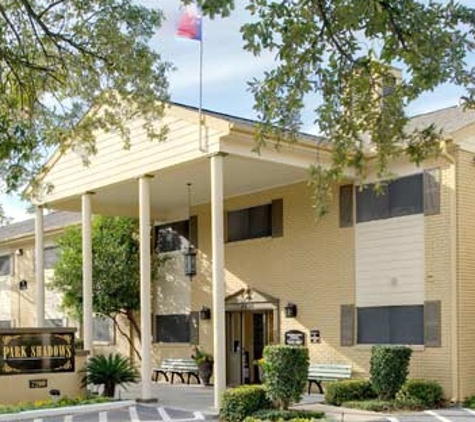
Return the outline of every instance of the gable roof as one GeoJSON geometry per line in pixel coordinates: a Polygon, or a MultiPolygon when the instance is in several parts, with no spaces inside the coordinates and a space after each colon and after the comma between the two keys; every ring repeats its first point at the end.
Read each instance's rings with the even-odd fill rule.
{"type": "MultiPolygon", "coordinates": [[[[80,213],[65,211],[56,211],[45,215],[44,218],[44,231],[46,232],[61,228],[70,225],[81,223],[81,215],[80,213]]],[[[3,242],[34,234],[35,228],[35,220],[33,218],[27,220],[0,227],[0,242],[3,242]]]]}
{"type": "Polygon", "coordinates": [[[422,129],[433,124],[445,134],[449,134],[454,133],[463,128],[471,124],[475,123],[475,110],[471,109],[465,109],[460,106],[452,106],[446,108],[418,115],[411,118],[406,128],[409,132],[415,129],[422,129]]]}

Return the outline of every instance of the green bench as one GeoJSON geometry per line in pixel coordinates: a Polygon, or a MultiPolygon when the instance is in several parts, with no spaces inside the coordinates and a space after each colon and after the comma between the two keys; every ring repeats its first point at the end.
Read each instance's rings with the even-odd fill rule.
{"type": "Polygon", "coordinates": [[[187,378],[187,384],[190,384],[190,378],[194,377],[198,383],[200,383],[198,367],[195,361],[190,358],[165,358],[159,367],[152,370],[152,379],[154,382],[158,382],[160,375],[163,375],[166,381],[173,384],[175,375],[179,377],[183,384],[185,381],[185,375],[187,378]]]}
{"type": "Polygon", "coordinates": [[[323,389],[321,383],[324,381],[337,381],[341,380],[350,379],[352,374],[352,369],[351,365],[343,364],[310,364],[308,372],[308,395],[311,391],[311,386],[313,383],[316,384],[319,389],[320,394],[323,394],[323,389]]]}

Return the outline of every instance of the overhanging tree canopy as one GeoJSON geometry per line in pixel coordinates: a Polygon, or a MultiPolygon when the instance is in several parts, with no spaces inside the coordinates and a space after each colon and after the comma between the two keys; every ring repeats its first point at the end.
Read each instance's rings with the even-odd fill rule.
{"type": "MultiPolygon", "coordinates": [[[[434,127],[406,131],[407,118],[403,108],[424,93],[444,83],[451,83],[466,88],[465,105],[473,108],[475,101],[475,69],[469,60],[475,46],[475,9],[454,1],[378,0],[248,0],[247,7],[254,19],[241,28],[246,49],[259,56],[265,49],[276,53],[276,68],[265,73],[263,78],[251,80],[250,87],[255,99],[255,109],[258,116],[257,149],[271,136],[283,141],[293,141],[302,125],[301,113],[307,105],[313,109],[313,116],[321,134],[329,140],[333,151],[333,163],[331,169],[323,169],[317,164],[310,170],[311,181],[315,191],[315,205],[319,215],[326,212],[328,189],[332,181],[342,180],[345,168],[352,167],[362,179],[370,162],[380,177],[389,177],[388,164],[391,159],[401,154],[407,154],[412,161],[418,163],[438,150],[440,134],[434,127]],[[393,78],[391,66],[403,67],[403,79],[392,87],[390,94],[382,87],[393,78]],[[368,158],[369,151],[373,157],[371,162],[368,158]]],[[[234,0],[204,0],[204,10],[211,14],[220,12],[227,14],[234,0]]]]}
{"type": "MultiPolygon", "coordinates": [[[[257,55],[267,49],[276,53],[276,67],[250,83],[258,118],[257,149],[272,135],[283,141],[293,141],[302,124],[301,113],[305,105],[310,106],[322,135],[329,139],[334,150],[332,169],[323,169],[316,165],[311,172],[319,215],[325,211],[326,188],[330,181],[341,179],[344,169],[350,165],[363,177],[368,163],[366,152],[373,151],[376,171],[382,177],[387,175],[388,160],[404,152],[416,163],[437,150],[438,132],[432,128],[406,133],[404,107],[423,93],[445,83],[452,83],[466,88],[465,104],[472,107],[474,101],[474,70],[467,60],[474,47],[475,9],[453,1],[377,0],[247,0],[247,8],[253,17],[242,29],[244,48],[257,55]],[[382,82],[391,79],[390,68],[394,65],[404,67],[403,78],[381,107],[382,82]]],[[[139,113],[143,114],[150,136],[162,138],[166,133],[153,133],[151,121],[162,113],[163,103],[156,101],[167,98],[166,72],[170,66],[148,47],[148,42],[161,23],[162,15],[159,10],[141,6],[130,0],[9,0],[0,4],[0,174],[7,190],[16,189],[38,170],[44,152],[54,147],[64,146],[67,139],[83,144],[82,149],[94,152],[94,129],[118,129],[127,145],[128,133],[124,125],[127,119],[139,113]]],[[[204,13],[215,19],[231,14],[235,0],[201,0],[204,13]]]]}

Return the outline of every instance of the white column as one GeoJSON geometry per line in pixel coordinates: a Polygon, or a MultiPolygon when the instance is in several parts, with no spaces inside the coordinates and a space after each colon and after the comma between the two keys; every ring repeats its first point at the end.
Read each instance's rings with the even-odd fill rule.
{"type": "Polygon", "coordinates": [[[139,201],[140,223],[140,284],[141,334],[142,338],[141,345],[141,354],[142,358],[141,369],[141,378],[142,382],[141,401],[152,401],[151,366],[151,352],[152,348],[151,323],[151,261],[150,238],[151,219],[150,214],[150,176],[144,175],[139,180],[139,201]]]}
{"type": "Polygon", "coordinates": [[[223,157],[220,153],[211,157],[211,206],[212,228],[212,281],[213,303],[213,322],[214,344],[214,408],[220,409],[220,399],[226,387],[226,366],[225,343],[225,304],[224,285],[225,281],[224,274],[224,229],[223,206],[223,157]]]}
{"type": "Polygon", "coordinates": [[[90,351],[92,354],[93,346],[93,321],[92,316],[93,312],[92,279],[92,212],[91,199],[92,193],[88,192],[82,195],[82,253],[83,285],[83,329],[84,349],[90,351]]]}
{"type": "Polygon", "coordinates": [[[44,327],[45,302],[45,288],[44,265],[44,226],[43,209],[41,206],[37,206],[35,210],[35,265],[36,287],[36,314],[35,318],[36,322],[36,327],[44,327]]]}

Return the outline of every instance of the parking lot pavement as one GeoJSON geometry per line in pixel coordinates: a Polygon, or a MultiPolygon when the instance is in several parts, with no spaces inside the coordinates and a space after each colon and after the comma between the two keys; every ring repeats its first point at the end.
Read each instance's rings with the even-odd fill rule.
{"type": "Polygon", "coordinates": [[[433,410],[411,414],[388,416],[377,421],[378,422],[473,422],[475,419],[475,411],[470,409],[458,408],[449,408],[445,409],[441,409],[433,410]]]}
{"type": "Polygon", "coordinates": [[[142,404],[138,404],[118,409],[98,411],[76,414],[36,418],[22,419],[26,422],[146,422],[200,422],[206,420],[206,416],[202,413],[198,411],[194,412],[190,411],[142,404]]]}

